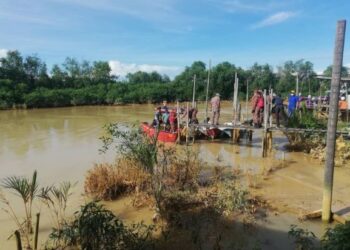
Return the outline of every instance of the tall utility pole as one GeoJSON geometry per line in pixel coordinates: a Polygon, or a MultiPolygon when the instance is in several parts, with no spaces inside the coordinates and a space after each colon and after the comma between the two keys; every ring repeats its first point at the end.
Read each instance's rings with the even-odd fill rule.
{"type": "Polygon", "coordinates": [[[238,118],[238,84],[239,80],[237,76],[237,72],[235,72],[234,84],[233,93],[233,124],[236,125],[238,118]]]}
{"type": "Polygon", "coordinates": [[[195,108],[195,99],[196,85],[196,75],[195,73],[193,80],[193,93],[192,104],[192,108],[195,108]]]}
{"type": "Polygon", "coordinates": [[[322,205],[322,221],[329,222],[331,218],[332,193],[333,189],[334,163],[335,152],[336,134],[338,115],[338,102],[340,90],[341,71],[343,59],[344,45],[346,25],[346,20],[341,20],[337,22],[337,27],[335,43],[333,65],[332,74],[331,89],[329,110],[328,121],[327,136],[326,157],[324,176],[323,202],[322,205]]]}
{"type": "Polygon", "coordinates": [[[298,97],[299,93],[299,72],[296,72],[296,93],[295,93],[298,97]]]}
{"type": "Polygon", "coordinates": [[[208,113],[208,98],[209,90],[210,78],[211,64],[211,60],[209,60],[208,78],[207,81],[206,96],[206,104],[205,123],[207,123],[208,113]]]}
{"type": "Polygon", "coordinates": [[[249,81],[247,78],[246,84],[247,82],[246,91],[246,102],[245,106],[246,112],[246,121],[248,121],[248,105],[249,91],[249,81]]]}
{"type": "Polygon", "coordinates": [[[350,100],[348,90],[348,84],[349,83],[345,82],[345,99],[347,104],[346,108],[347,106],[346,113],[346,122],[348,126],[349,124],[349,116],[350,104],[350,100]]]}

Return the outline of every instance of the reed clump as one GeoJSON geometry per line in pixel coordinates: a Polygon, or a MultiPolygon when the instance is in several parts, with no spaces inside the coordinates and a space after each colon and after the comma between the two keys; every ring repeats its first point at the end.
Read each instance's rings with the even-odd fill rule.
{"type": "Polygon", "coordinates": [[[85,193],[95,198],[95,199],[110,200],[116,199],[122,195],[127,193],[145,191],[150,188],[150,175],[137,165],[139,164],[132,160],[126,158],[122,158],[111,164],[107,163],[95,164],[93,168],[89,170],[86,176],[84,186],[85,193]]]}
{"type": "MultiPolygon", "coordinates": [[[[350,159],[350,143],[344,140],[345,139],[341,136],[337,138],[336,143],[336,145],[335,166],[339,167],[346,166],[350,167],[349,161],[350,159]]],[[[310,153],[312,157],[321,161],[322,162],[324,162],[326,158],[326,146],[324,145],[320,145],[311,149],[310,153]]]]}

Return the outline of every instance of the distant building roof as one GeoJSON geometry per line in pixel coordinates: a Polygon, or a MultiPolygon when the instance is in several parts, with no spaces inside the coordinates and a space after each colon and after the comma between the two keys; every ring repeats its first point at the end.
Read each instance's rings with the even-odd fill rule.
{"type": "MultiPolygon", "coordinates": [[[[321,75],[317,75],[316,78],[319,79],[330,80],[333,78],[331,77],[321,75]]],[[[341,81],[350,81],[350,77],[341,77],[341,81]]]]}

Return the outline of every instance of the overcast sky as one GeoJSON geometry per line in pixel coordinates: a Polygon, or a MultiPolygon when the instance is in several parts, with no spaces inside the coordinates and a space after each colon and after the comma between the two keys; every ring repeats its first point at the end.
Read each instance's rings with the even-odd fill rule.
{"type": "MultiPolygon", "coordinates": [[[[25,55],[38,54],[50,67],[55,63],[62,63],[67,56],[75,57],[79,60],[105,60],[109,61],[114,73],[120,75],[139,70],[150,71],[154,70],[173,76],[197,59],[206,62],[211,59],[214,65],[225,60],[248,69],[254,63],[269,63],[275,67],[288,60],[306,59],[314,63],[316,71],[321,71],[332,63],[332,58],[335,34],[336,21],[350,16],[350,1],[346,0],[329,1],[325,0],[120,0],[0,0],[0,56],[5,54],[7,50],[18,50],[25,55]]],[[[350,65],[350,42],[346,41],[344,60],[344,65],[350,65]]],[[[348,41],[350,32],[349,28],[346,36],[348,41]]]]}

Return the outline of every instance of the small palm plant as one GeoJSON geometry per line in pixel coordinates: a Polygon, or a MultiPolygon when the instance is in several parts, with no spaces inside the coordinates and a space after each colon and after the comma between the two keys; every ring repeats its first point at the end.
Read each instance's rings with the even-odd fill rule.
{"type": "Polygon", "coordinates": [[[65,222],[65,217],[66,219],[65,213],[67,205],[68,199],[72,194],[71,190],[77,183],[66,182],[62,182],[58,187],[54,186],[46,187],[41,188],[39,192],[38,196],[42,201],[49,209],[56,228],[61,231],[61,227],[65,222]]]}
{"type": "Polygon", "coordinates": [[[4,209],[11,217],[16,223],[19,228],[19,230],[25,239],[27,249],[31,249],[30,244],[30,236],[33,232],[32,219],[32,207],[34,199],[37,197],[38,190],[37,175],[37,171],[34,171],[32,178],[30,179],[23,177],[13,176],[5,178],[1,182],[1,186],[6,189],[13,191],[17,196],[21,197],[24,205],[25,213],[25,219],[23,223],[20,220],[16,215],[9,202],[3,194],[1,197],[1,202],[7,206],[8,210],[4,209]]]}

